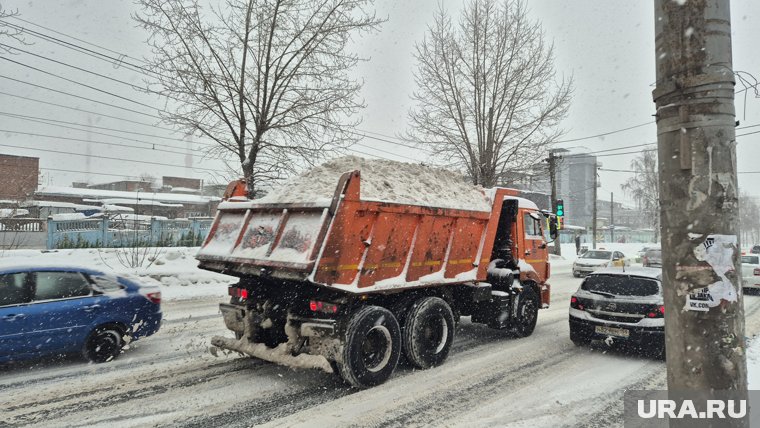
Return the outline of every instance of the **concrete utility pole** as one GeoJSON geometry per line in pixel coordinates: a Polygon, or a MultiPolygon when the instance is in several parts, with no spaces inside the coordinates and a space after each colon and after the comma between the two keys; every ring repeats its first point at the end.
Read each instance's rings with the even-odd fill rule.
{"type": "Polygon", "coordinates": [[[593,195],[592,225],[592,248],[596,250],[597,225],[597,196],[598,178],[598,174],[596,162],[595,163],[593,171],[594,176],[593,195]]]}
{"type": "Polygon", "coordinates": [[[611,192],[610,205],[610,233],[611,237],[610,242],[614,242],[614,194],[615,193],[611,192]]]}
{"type": "MultiPolygon", "coordinates": [[[[557,208],[557,188],[556,184],[557,160],[562,158],[556,157],[554,150],[549,150],[549,157],[545,160],[547,160],[549,166],[549,170],[551,190],[551,202],[552,212],[556,214],[557,208]]],[[[561,256],[561,247],[559,237],[558,237],[553,246],[554,250],[554,254],[561,256]]]]}
{"type": "MultiPolygon", "coordinates": [[[[738,398],[745,398],[747,385],[744,346],[744,320],[740,272],[738,191],[736,174],[734,88],[735,84],[732,63],[729,0],[691,0],[687,1],[655,0],[657,83],[653,95],[657,108],[658,148],[661,183],[660,193],[664,299],[665,303],[668,386],[670,390],[729,390],[738,398]]],[[[736,420],[721,420],[721,426],[745,426],[736,420]]]]}

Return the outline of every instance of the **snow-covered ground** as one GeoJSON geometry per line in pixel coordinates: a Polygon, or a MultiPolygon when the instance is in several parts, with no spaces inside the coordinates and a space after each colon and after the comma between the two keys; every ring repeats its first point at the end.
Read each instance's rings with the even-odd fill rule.
{"type": "MultiPolygon", "coordinates": [[[[225,297],[171,300],[164,304],[164,324],[157,334],[133,343],[125,353],[109,364],[88,364],[75,357],[58,362],[38,361],[0,369],[0,426],[101,426],[105,427],[180,426],[304,426],[362,426],[383,427],[402,426],[501,427],[622,426],[622,396],[627,389],[662,389],[666,386],[665,363],[659,360],[604,347],[576,347],[568,338],[567,310],[569,298],[583,280],[571,277],[572,257],[552,259],[552,307],[540,311],[537,329],[530,338],[517,339],[462,318],[449,359],[441,367],[419,371],[401,365],[389,382],[361,392],[347,387],[333,375],[317,370],[296,370],[231,353],[209,353],[210,338],[215,335],[229,336],[217,307],[225,297]]],[[[158,258],[163,262],[146,269],[143,274],[170,277],[179,273],[176,285],[167,280],[164,289],[192,290],[213,274],[198,270],[192,258],[195,249],[173,249],[158,258]]],[[[760,296],[745,296],[746,330],[749,337],[760,334],[760,296]]],[[[750,388],[760,388],[760,340],[753,340],[748,355],[750,388]]],[[[59,262],[73,260],[102,268],[100,257],[87,250],[66,250],[54,256],[59,262]]],[[[39,253],[15,254],[14,259],[38,257],[39,253]]],[[[227,285],[218,277],[217,286],[224,291],[227,285]]],[[[104,255],[110,266],[115,256],[104,255]]]]}
{"type": "Polygon", "coordinates": [[[134,275],[153,278],[161,283],[162,298],[166,300],[185,299],[227,295],[227,286],[235,282],[237,278],[203,270],[197,267],[198,263],[194,256],[199,249],[194,247],[169,247],[167,248],[142,248],[138,250],[138,260],[142,259],[142,263],[128,263],[134,250],[128,249],[68,249],[45,252],[38,250],[12,250],[4,251],[0,260],[0,267],[13,266],[45,265],[64,266],[85,266],[109,273],[134,275]],[[130,265],[140,264],[135,268],[130,265]]]}

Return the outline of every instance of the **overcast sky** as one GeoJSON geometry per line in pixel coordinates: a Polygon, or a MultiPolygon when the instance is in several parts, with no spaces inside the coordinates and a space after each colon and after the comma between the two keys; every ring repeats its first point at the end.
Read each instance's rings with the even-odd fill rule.
{"type": "MultiPolygon", "coordinates": [[[[187,145],[179,134],[123,120],[157,124],[148,108],[3,60],[0,73],[0,92],[115,116],[110,118],[0,94],[0,113],[25,114],[26,120],[0,115],[0,152],[39,157],[46,184],[70,185],[72,181],[105,182],[142,174],[191,176],[213,181],[223,167],[219,162],[187,156],[187,145]],[[153,135],[126,134],[104,129],[74,130],[31,121],[28,117],[41,117],[62,121],[56,124],[72,127],[83,124],[153,135]],[[20,82],[31,83],[128,108],[144,114],[122,110],[38,88],[20,82]],[[98,156],[89,158],[74,153],[98,156]]],[[[562,125],[568,131],[562,140],[571,140],[648,123],[643,126],[602,137],[562,143],[557,146],[592,151],[657,142],[651,95],[655,78],[653,5],[650,1],[529,0],[530,17],[541,21],[547,37],[555,43],[557,73],[574,77],[575,90],[569,116],[562,125]]],[[[377,0],[378,15],[389,17],[380,32],[357,40],[354,48],[371,60],[361,65],[356,74],[366,81],[362,94],[367,104],[359,130],[394,137],[404,132],[413,89],[414,43],[422,39],[439,2],[432,0],[377,0]]],[[[100,52],[105,52],[83,42],[91,42],[122,54],[140,58],[149,53],[144,44],[145,34],[129,18],[135,7],[130,0],[2,1],[5,8],[17,9],[26,22],[10,19],[9,22],[100,52]],[[51,30],[82,39],[77,41],[51,30]]],[[[760,77],[760,57],[755,52],[760,33],[760,1],[743,0],[731,2],[732,14],[734,68],[760,77]]],[[[142,76],[125,68],[29,35],[24,50],[131,83],[141,84],[142,76]]],[[[143,103],[161,108],[160,101],[121,84],[23,53],[3,57],[143,103]]],[[[424,155],[412,149],[374,139],[364,139],[354,150],[401,161],[424,160],[424,155]]],[[[760,133],[738,138],[738,171],[759,171],[760,133]]],[[[746,101],[741,93],[735,102],[741,126],[760,125],[760,101],[750,94],[746,101]]],[[[628,200],[619,188],[630,174],[602,171],[600,199],[606,199],[614,191],[616,200],[628,200]]],[[[629,169],[633,154],[599,157],[605,169],[629,169]]],[[[760,174],[740,174],[739,182],[741,189],[760,197],[760,186],[754,185],[760,174]]],[[[445,0],[442,5],[454,15],[461,9],[463,1],[445,0]]],[[[737,134],[760,131],[760,127],[737,130],[737,134]]]]}

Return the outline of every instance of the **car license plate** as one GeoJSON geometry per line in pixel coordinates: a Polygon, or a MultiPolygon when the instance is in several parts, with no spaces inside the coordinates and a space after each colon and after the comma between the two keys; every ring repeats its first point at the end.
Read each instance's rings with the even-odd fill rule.
{"type": "Polygon", "coordinates": [[[595,326],[595,332],[599,334],[621,337],[625,338],[629,337],[629,330],[620,328],[607,327],[603,326],[595,326]]]}

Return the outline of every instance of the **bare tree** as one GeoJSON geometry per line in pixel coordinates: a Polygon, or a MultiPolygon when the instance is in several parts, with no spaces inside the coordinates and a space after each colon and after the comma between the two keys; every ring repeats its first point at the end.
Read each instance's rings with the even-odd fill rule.
{"type": "MultiPolygon", "coordinates": [[[[6,21],[5,19],[20,15],[17,10],[6,10],[0,2],[0,40],[10,38],[24,45],[28,45],[23,36],[23,32],[22,28],[6,21]]],[[[10,49],[0,46],[0,52],[7,53],[13,53],[10,49]]]]}
{"type": "Polygon", "coordinates": [[[296,162],[311,164],[323,157],[326,151],[346,146],[356,140],[350,129],[358,123],[350,117],[364,105],[356,98],[362,84],[351,78],[349,72],[361,58],[345,49],[353,35],[376,30],[382,21],[368,10],[374,0],[227,0],[205,14],[197,0],[136,0],[144,12],[132,17],[150,33],[148,40],[154,55],[148,68],[158,81],[156,92],[169,98],[171,112],[163,115],[166,122],[177,125],[187,132],[214,140],[217,154],[236,158],[248,183],[249,194],[253,195],[257,183],[277,177],[296,162]]]}
{"type": "Polygon", "coordinates": [[[557,126],[568,110],[572,92],[570,79],[555,80],[553,45],[545,43],[540,23],[529,20],[525,3],[520,0],[469,0],[457,26],[441,7],[424,40],[416,46],[417,69],[415,77],[418,90],[412,95],[417,105],[408,113],[414,130],[409,137],[428,148],[452,167],[463,168],[476,184],[493,187],[502,175],[536,165],[545,156],[551,144],[561,133],[557,126]]]}
{"type": "Polygon", "coordinates": [[[660,219],[659,190],[659,174],[657,158],[657,153],[654,151],[644,151],[632,161],[630,165],[635,174],[627,180],[621,187],[623,191],[634,199],[638,208],[654,230],[655,234],[655,241],[659,240],[660,219]]]}

